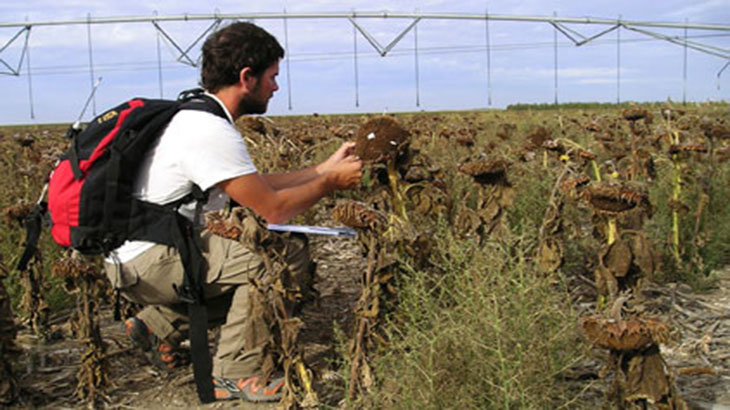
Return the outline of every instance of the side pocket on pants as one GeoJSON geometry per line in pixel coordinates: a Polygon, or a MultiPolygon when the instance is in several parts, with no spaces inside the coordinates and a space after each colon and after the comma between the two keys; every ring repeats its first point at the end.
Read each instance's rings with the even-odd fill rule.
{"type": "Polygon", "coordinates": [[[131,267],[136,273],[139,279],[138,283],[126,290],[131,294],[142,304],[159,304],[168,305],[181,302],[180,301],[172,285],[178,286],[182,283],[184,272],[182,264],[179,257],[170,255],[161,258],[146,266],[140,266],[136,265],[131,267]]]}
{"type": "MultiPolygon", "coordinates": [[[[119,285],[125,297],[135,302],[147,305],[152,304],[162,304],[167,305],[180,302],[172,285],[181,285],[183,274],[183,267],[178,254],[174,249],[163,245],[156,245],[134,259],[121,265],[119,285]]],[[[117,275],[115,266],[107,263],[107,274],[112,284],[117,284],[116,279],[117,275]]]]}
{"type": "Polygon", "coordinates": [[[122,265],[116,265],[104,262],[105,272],[112,288],[117,288],[122,290],[127,289],[137,284],[139,280],[139,276],[135,270],[126,268],[122,265]]]}

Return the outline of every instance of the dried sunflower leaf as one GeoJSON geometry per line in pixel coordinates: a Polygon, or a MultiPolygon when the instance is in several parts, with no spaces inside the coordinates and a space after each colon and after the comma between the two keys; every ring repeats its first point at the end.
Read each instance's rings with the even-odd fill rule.
{"type": "Polygon", "coordinates": [[[632,256],[631,249],[626,241],[622,239],[617,239],[614,243],[608,246],[602,256],[602,264],[611,271],[614,277],[620,278],[625,276],[628,274],[632,260],[632,256]]]}
{"type": "Polygon", "coordinates": [[[539,253],[539,266],[541,272],[548,273],[554,272],[562,265],[564,252],[561,242],[555,238],[548,238],[540,244],[539,253]]]}

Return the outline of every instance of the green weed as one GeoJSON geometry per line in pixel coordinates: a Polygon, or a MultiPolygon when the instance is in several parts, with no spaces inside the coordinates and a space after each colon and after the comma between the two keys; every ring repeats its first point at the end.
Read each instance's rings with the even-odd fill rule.
{"type": "Polygon", "coordinates": [[[479,246],[473,241],[456,239],[443,224],[437,233],[438,245],[432,256],[433,270],[421,271],[411,269],[400,279],[398,309],[390,318],[385,327],[389,344],[381,349],[375,368],[377,379],[382,381],[374,393],[367,396],[365,406],[377,408],[470,409],[499,408],[555,408],[565,400],[558,382],[558,375],[581,357],[576,353],[577,339],[574,330],[575,317],[562,286],[539,274],[526,252],[529,240],[523,237],[508,237],[479,246]]]}

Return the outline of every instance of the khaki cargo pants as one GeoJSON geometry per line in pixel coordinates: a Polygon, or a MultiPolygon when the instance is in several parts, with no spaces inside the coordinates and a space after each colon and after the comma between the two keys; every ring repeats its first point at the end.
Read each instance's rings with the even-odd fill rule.
{"type": "MultiPolygon", "coordinates": [[[[267,274],[261,257],[240,243],[214,235],[204,230],[201,236],[204,256],[208,266],[204,289],[207,305],[209,328],[221,325],[217,349],[213,359],[213,376],[235,379],[250,377],[260,372],[263,359],[263,348],[271,337],[269,326],[262,326],[262,321],[251,314],[250,279],[267,274]]],[[[177,252],[174,248],[163,245],[156,245],[136,258],[121,265],[118,281],[115,264],[104,264],[110,282],[120,287],[124,296],[132,301],[146,306],[138,315],[153,333],[174,346],[186,338],[189,325],[187,305],[179,300],[172,286],[182,283],[184,272],[177,252]]],[[[295,234],[286,238],[283,253],[293,280],[303,289],[311,288],[314,267],[310,259],[307,238],[303,235],[295,234]]]]}

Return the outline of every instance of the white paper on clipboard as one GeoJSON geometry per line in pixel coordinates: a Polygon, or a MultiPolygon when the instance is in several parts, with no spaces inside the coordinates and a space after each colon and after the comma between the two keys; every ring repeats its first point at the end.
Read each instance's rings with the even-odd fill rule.
{"type": "Polygon", "coordinates": [[[352,229],[345,227],[329,227],[315,226],[301,225],[279,224],[268,224],[267,227],[269,230],[283,232],[296,232],[309,234],[325,235],[343,237],[356,237],[357,233],[352,229]]]}

